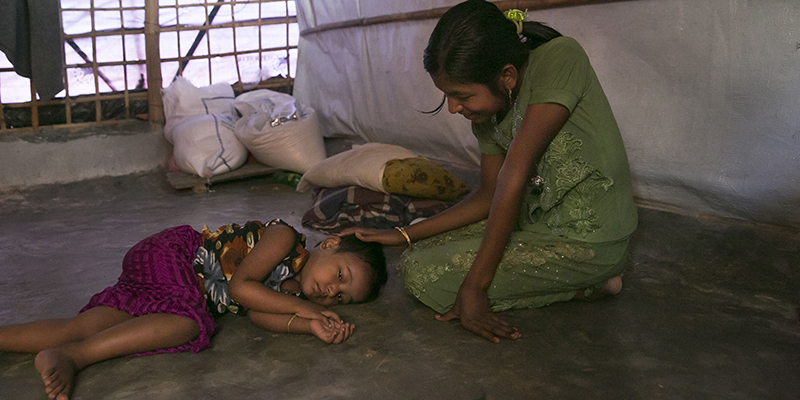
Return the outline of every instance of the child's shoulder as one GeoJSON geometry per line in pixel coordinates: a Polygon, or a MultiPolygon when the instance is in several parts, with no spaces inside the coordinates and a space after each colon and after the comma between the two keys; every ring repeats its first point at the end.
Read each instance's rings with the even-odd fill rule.
{"type": "Polygon", "coordinates": [[[264,225],[266,230],[267,228],[275,231],[270,233],[281,243],[278,245],[285,245],[289,247],[288,253],[284,259],[285,266],[290,268],[293,274],[298,272],[304,265],[308,257],[308,251],[306,248],[306,239],[305,235],[299,232],[291,225],[280,219],[275,219],[264,225]]]}
{"type": "MultiPolygon", "coordinates": [[[[206,226],[200,231],[205,245],[238,240],[236,239],[239,238],[246,241],[250,248],[261,239],[263,232],[269,228],[274,229],[276,234],[282,230],[287,239],[301,244],[305,247],[306,239],[305,235],[299,232],[291,225],[278,218],[265,223],[258,220],[251,220],[241,225],[234,223],[222,226],[213,232],[206,226]]],[[[213,247],[220,248],[219,244],[213,247]]]]}
{"type": "Polygon", "coordinates": [[[268,228],[273,227],[292,235],[295,241],[299,243],[304,247],[306,243],[306,236],[301,233],[290,224],[286,222],[279,218],[276,218],[264,224],[264,229],[268,228]]]}

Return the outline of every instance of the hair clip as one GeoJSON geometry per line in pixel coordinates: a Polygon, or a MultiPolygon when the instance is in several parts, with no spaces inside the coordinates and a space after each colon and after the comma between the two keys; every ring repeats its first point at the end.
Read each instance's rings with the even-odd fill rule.
{"type": "Polygon", "coordinates": [[[514,23],[517,29],[517,34],[520,35],[522,34],[523,23],[527,16],[527,10],[523,11],[518,9],[510,9],[503,14],[506,18],[514,23]]]}

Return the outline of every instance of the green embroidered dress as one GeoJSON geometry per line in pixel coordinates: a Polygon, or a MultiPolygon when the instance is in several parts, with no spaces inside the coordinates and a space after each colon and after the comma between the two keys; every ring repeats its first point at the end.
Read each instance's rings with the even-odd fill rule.
{"type": "MultiPolygon", "coordinates": [[[[537,166],[536,173],[540,179],[533,179],[520,211],[518,222],[488,292],[492,309],[497,311],[515,308],[538,307],[573,298],[576,290],[592,288],[621,273],[629,236],[637,226],[637,213],[633,202],[629,165],[619,130],[607,99],[582,47],[571,37],[559,37],[531,51],[521,89],[510,112],[500,123],[472,124],[482,154],[505,154],[522,121],[527,106],[531,104],[559,103],[570,111],[570,118],[549,146],[537,166]]],[[[402,274],[406,288],[424,303],[438,312],[445,312],[453,306],[460,285],[473,262],[485,229],[484,221],[420,241],[404,252],[402,258],[402,274]]]]}

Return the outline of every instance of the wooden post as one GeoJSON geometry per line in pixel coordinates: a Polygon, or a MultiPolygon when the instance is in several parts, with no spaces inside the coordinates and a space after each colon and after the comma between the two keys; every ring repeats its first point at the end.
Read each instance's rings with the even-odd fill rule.
{"type": "Polygon", "coordinates": [[[145,33],[146,63],[148,94],[148,107],[149,121],[152,123],[164,123],[164,116],[163,105],[161,93],[162,87],[162,81],[159,42],[159,35],[160,29],[158,17],[158,0],[146,0],[145,5],[145,33]]]}

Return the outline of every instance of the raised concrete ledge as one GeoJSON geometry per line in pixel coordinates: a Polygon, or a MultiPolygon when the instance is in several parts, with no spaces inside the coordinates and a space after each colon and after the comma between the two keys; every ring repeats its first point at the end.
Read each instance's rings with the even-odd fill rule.
{"type": "Polygon", "coordinates": [[[172,146],[164,139],[162,127],[141,121],[124,121],[124,122],[85,126],[74,128],[47,128],[34,132],[29,130],[0,135],[0,192],[8,192],[39,185],[73,182],[105,176],[119,176],[151,170],[164,165],[172,146]]]}

